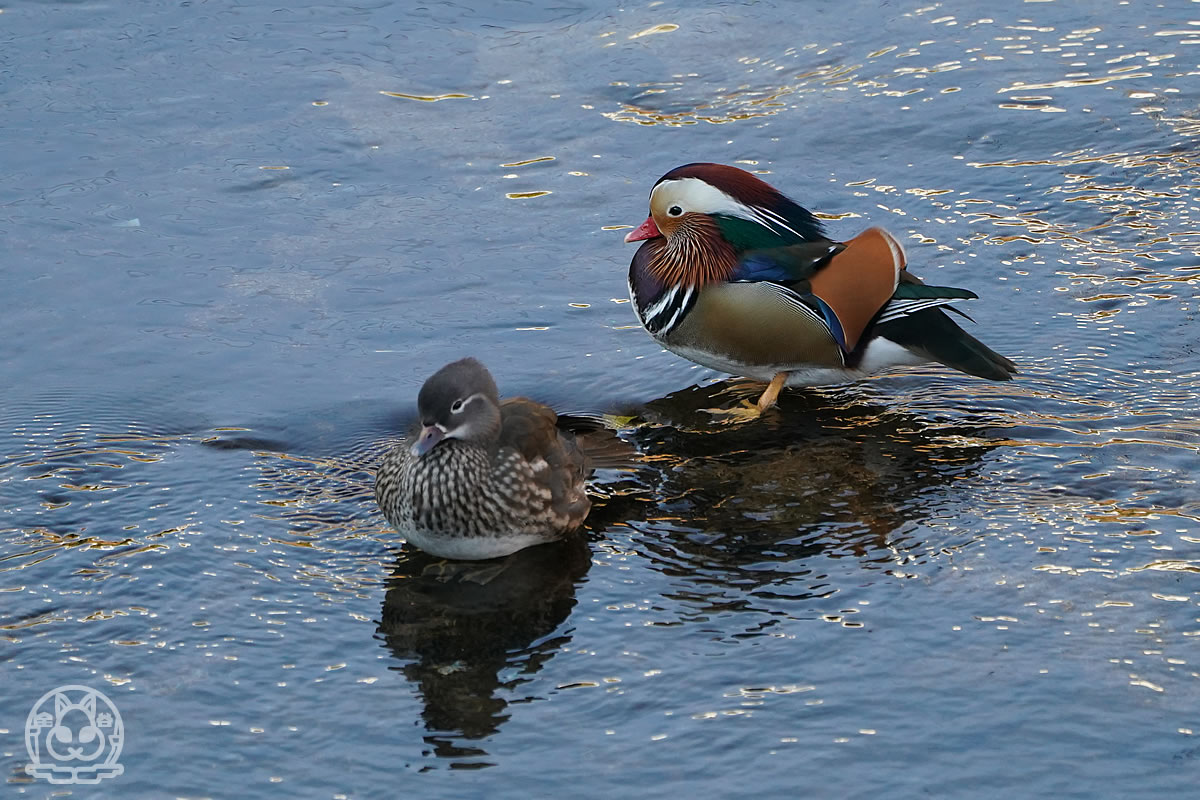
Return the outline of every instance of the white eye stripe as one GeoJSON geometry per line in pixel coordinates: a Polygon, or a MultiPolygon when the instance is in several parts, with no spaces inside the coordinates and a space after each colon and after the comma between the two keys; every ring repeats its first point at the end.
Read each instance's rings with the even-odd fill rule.
{"type": "Polygon", "coordinates": [[[652,192],[651,203],[653,209],[656,200],[661,208],[666,207],[668,216],[676,217],[670,211],[676,207],[708,214],[717,214],[740,218],[760,225],[773,233],[788,232],[800,238],[805,238],[782,215],[771,209],[743,204],[727,193],[697,178],[684,178],[661,182],[652,192]]]}
{"type": "Polygon", "coordinates": [[[752,211],[729,195],[713,186],[696,178],[682,178],[659,183],[652,192],[651,202],[652,208],[658,201],[660,209],[664,208],[668,209],[675,205],[688,210],[711,214],[722,213],[729,215],[750,218],[752,211]]]}
{"type": "Polygon", "coordinates": [[[483,397],[481,393],[476,393],[466,398],[461,398],[457,400],[452,404],[450,409],[451,413],[456,414],[462,413],[468,404],[475,400],[483,397]]]}

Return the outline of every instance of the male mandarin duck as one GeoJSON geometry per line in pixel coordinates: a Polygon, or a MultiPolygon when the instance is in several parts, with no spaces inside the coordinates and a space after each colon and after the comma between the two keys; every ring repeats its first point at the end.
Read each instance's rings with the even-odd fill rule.
{"type": "Polygon", "coordinates": [[[555,412],[546,406],[525,398],[499,399],[497,387],[490,373],[477,359],[466,358],[444,366],[424,383],[417,398],[421,429],[411,445],[398,446],[385,455],[376,475],[375,498],[385,517],[412,545],[441,558],[475,560],[504,556],[530,546],[556,540],[580,526],[589,512],[590,502],[584,487],[589,470],[588,458],[571,433],[559,429],[555,412]]]}
{"type": "Polygon", "coordinates": [[[624,238],[626,242],[643,241],[632,261],[629,276],[630,297],[640,321],[653,338],[670,351],[714,370],[770,382],[757,404],[759,413],[773,406],[783,386],[827,385],[857,379],[892,366],[937,362],[969,374],[993,380],[1009,380],[1016,371],[1015,365],[965,332],[939,308],[956,300],[978,298],[969,290],[926,285],[905,269],[905,254],[899,242],[881,228],[870,228],[844,244],[827,239],[819,221],[808,211],[759,178],[733,166],[695,162],[673,169],[657,181],[650,195],[650,217],[624,238]]]}

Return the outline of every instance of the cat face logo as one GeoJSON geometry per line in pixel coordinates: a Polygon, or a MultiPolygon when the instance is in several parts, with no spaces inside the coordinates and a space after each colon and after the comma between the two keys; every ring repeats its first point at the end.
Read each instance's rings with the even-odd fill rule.
{"type": "Polygon", "coordinates": [[[26,767],[26,772],[35,777],[42,777],[55,784],[94,784],[105,778],[123,774],[123,766],[117,763],[124,741],[123,723],[115,705],[102,693],[85,686],[69,685],[57,688],[43,695],[30,711],[25,728],[27,750],[31,761],[26,767]]]}

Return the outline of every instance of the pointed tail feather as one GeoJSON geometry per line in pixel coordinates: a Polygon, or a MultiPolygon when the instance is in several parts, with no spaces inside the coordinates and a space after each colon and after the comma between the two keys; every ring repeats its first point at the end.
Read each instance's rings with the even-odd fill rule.
{"type": "Polygon", "coordinates": [[[931,308],[879,324],[876,328],[877,334],[928,357],[932,360],[974,376],[999,381],[1011,379],[1017,371],[1016,365],[1010,360],[998,354],[962,329],[939,308],[931,308]]]}
{"type": "Polygon", "coordinates": [[[930,285],[919,283],[903,282],[898,285],[893,295],[893,299],[925,299],[938,298],[961,299],[978,299],[978,295],[970,290],[953,287],[930,285]]]}

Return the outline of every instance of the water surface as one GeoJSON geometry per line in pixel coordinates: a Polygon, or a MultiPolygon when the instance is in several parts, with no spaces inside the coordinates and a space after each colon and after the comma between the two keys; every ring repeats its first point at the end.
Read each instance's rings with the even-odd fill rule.
{"type": "Polygon", "coordinates": [[[1196,3],[661,3],[618,9],[588,0],[546,8],[520,2],[358,4],[14,2],[0,12],[0,241],[4,396],[0,403],[0,743],[9,795],[46,797],[51,786],[25,776],[24,716],[42,694],[63,683],[98,687],[119,707],[126,727],[125,774],[97,787],[58,787],[70,797],[443,797],[551,794],[673,796],[956,797],[1188,797],[1200,752],[1200,496],[1194,479],[1200,441],[1198,123],[1200,12],[1196,3]],[[783,397],[778,410],[742,426],[711,414],[757,391],[664,354],[638,327],[626,300],[624,231],[644,218],[649,186],[670,167],[700,159],[754,169],[821,215],[839,239],[881,224],[905,241],[913,271],[930,281],[975,289],[972,332],[1020,365],[1020,379],[998,385],[929,367],[783,397]],[[446,567],[401,544],[370,500],[374,464],[411,421],[416,388],[439,365],[468,353],[484,359],[507,394],[529,394],[564,410],[607,411],[648,460],[642,471],[601,473],[584,535],[486,568],[446,567]]]}

